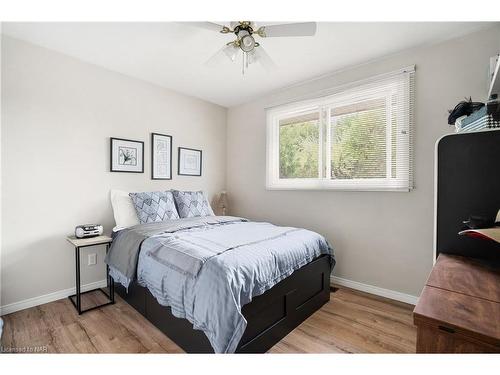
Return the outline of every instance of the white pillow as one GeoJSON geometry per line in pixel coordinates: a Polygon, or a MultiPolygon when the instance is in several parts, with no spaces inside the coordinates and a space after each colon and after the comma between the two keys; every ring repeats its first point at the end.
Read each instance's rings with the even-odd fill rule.
{"type": "Polygon", "coordinates": [[[111,190],[110,194],[111,196],[111,202],[116,226],[113,229],[114,232],[133,226],[140,224],[135,207],[128,192],[117,190],[111,190]]]}

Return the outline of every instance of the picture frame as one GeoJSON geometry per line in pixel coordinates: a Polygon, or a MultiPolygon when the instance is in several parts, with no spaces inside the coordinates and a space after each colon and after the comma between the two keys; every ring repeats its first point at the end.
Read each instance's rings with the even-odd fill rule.
{"type": "Polygon", "coordinates": [[[151,180],[172,180],[172,136],[158,133],[151,133],[151,180]]]}
{"type": "Polygon", "coordinates": [[[202,176],[202,150],[195,149],[182,147],[178,147],[178,175],[185,176],[202,176]]]}
{"type": "Polygon", "coordinates": [[[110,137],[110,172],[136,173],[144,173],[144,142],[142,141],[110,137]]]}

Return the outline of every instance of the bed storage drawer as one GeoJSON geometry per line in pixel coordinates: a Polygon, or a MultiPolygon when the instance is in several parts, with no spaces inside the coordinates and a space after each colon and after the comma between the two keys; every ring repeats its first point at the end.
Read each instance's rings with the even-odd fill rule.
{"type": "Polygon", "coordinates": [[[330,260],[328,256],[321,256],[293,273],[290,277],[283,280],[261,296],[255,297],[251,303],[244,306],[242,312],[248,323],[247,328],[240,342],[238,352],[255,353],[269,350],[274,345],[330,299],[329,285],[330,271],[330,260]]]}

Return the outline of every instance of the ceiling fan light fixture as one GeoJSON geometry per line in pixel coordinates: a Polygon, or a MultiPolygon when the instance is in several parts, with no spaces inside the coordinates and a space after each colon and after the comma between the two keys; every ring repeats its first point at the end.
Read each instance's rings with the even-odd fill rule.
{"type": "Polygon", "coordinates": [[[255,49],[247,53],[247,64],[249,65],[257,62],[258,58],[255,51],[256,51],[255,49]]]}
{"type": "Polygon", "coordinates": [[[227,57],[233,62],[235,61],[238,53],[238,49],[236,44],[234,43],[228,43],[226,48],[223,50],[227,57]]]}
{"type": "Polygon", "coordinates": [[[275,65],[272,60],[260,44],[255,39],[255,35],[262,38],[275,37],[293,37],[314,36],[318,25],[314,22],[291,23],[285,24],[263,25],[259,27],[253,22],[249,21],[231,21],[229,26],[209,22],[195,23],[197,25],[206,29],[219,32],[223,34],[234,34],[236,39],[226,44],[223,48],[206,62],[211,64],[221,55],[225,55],[233,62],[237,59],[242,50],[243,74],[248,65],[258,62],[266,69],[274,69],[275,65]]]}
{"type": "Polygon", "coordinates": [[[244,35],[240,40],[240,47],[244,52],[248,52],[252,51],[255,47],[255,40],[251,34],[246,34],[248,35],[244,35]]]}
{"type": "Polygon", "coordinates": [[[220,33],[224,34],[231,33],[234,31],[232,30],[228,27],[227,26],[223,26],[222,29],[221,31],[220,29],[220,33]]]}
{"type": "Polygon", "coordinates": [[[255,33],[261,37],[265,37],[267,36],[265,32],[265,27],[263,26],[261,26],[255,33]]]}

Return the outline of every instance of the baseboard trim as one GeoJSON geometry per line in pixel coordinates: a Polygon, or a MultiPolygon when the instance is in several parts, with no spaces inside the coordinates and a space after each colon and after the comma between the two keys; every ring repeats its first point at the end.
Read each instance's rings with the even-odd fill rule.
{"type": "MultiPolygon", "coordinates": [[[[330,281],[336,285],[343,286],[368,293],[406,303],[416,305],[419,297],[411,295],[358,282],[347,279],[334,276],[331,276],[330,281]]],[[[32,307],[55,301],[69,296],[76,293],[74,287],[44,295],[9,304],[4,306],[0,306],[0,316],[1,316],[32,307]]],[[[106,286],[106,280],[103,280],[87,284],[81,286],[82,291],[85,291],[97,288],[102,288],[106,286]]]]}
{"type": "MultiPolygon", "coordinates": [[[[1,316],[32,307],[55,301],[61,299],[65,298],[76,293],[76,288],[75,287],[62,290],[58,291],[44,295],[9,304],[4,306],[0,306],[0,316],[1,316]]],[[[97,288],[104,288],[107,284],[105,279],[95,282],[90,283],[81,286],[81,290],[82,292],[97,288]]]]}
{"type": "Polygon", "coordinates": [[[334,276],[331,275],[330,282],[337,285],[365,292],[371,294],[383,297],[402,302],[413,305],[416,305],[419,297],[379,287],[350,280],[334,276]]]}

